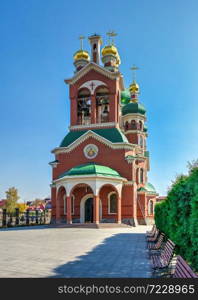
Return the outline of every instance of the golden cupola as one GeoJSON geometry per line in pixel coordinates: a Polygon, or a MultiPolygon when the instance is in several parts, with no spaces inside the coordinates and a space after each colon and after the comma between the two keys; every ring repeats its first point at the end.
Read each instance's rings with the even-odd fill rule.
{"type": "Polygon", "coordinates": [[[76,66],[76,71],[78,71],[83,68],[86,64],[90,62],[90,56],[88,52],[89,51],[84,50],[83,47],[83,41],[84,37],[82,36],[79,37],[79,38],[81,42],[81,49],[75,52],[73,56],[74,62],[75,68],[76,66]]]}
{"type": "Polygon", "coordinates": [[[88,52],[84,50],[80,49],[82,50],[79,50],[75,53],[73,57],[74,59],[74,61],[81,60],[85,60],[89,62],[90,61],[90,57],[88,52]]]}
{"type": "Polygon", "coordinates": [[[119,50],[115,47],[114,42],[112,38],[117,35],[113,32],[108,32],[107,34],[109,37],[109,45],[105,46],[102,50],[102,62],[104,63],[104,67],[108,69],[108,70],[113,72],[117,71],[120,64],[121,63],[120,58],[118,51],[119,50]]]}
{"type": "Polygon", "coordinates": [[[131,101],[129,102],[138,102],[139,86],[134,79],[132,83],[129,87],[129,89],[131,96],[131,101]]]}

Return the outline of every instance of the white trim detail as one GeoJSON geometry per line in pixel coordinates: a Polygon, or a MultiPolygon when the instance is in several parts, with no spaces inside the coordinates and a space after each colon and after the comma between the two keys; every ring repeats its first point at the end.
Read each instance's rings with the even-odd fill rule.
{"type": "Polygon", "coordinates": [[[94,124],[82,125],[77,125],[69,126],[69,130],[71,130],[71,131],[80,129],[80,130],[84,129],[95,128],[105,127],[109,128],[114,127],[118,128],[118,126],[119,128],[118,123],[114,122],[108,122],[106,123],[98,123],[94,124]]]}
{"type": "Polygon", "coordinates": [[[108,78],[116,80],[118,77],[120,80],[121,90],[124,90],[124,85],[123,78],[122,74],[118,71],[119,72],[113,72],[109,71],[105,68],[93,62],[89,62],[91,63],[86,64],[80,71],[76,72],[74,76],[72,78],[68,79],[65,80],[65,83],[69,84],[73,84],[76,82],[91,70],[93,69],[93,70],[97,71],[108,78]]]}
{"type": "Polygon", "coordinates": [[[65,147],[58,147],[52,150],[51,153],[56,153],[54,154],[63,153],[68,153],[70,152],[87,139],[91,137],[96,139],[97,140],[113,149],[123,149],[134,150],[132,149],[137,148],[137,144],[125,143],[127,142],[119,143],[113,143],[90,130],[87,131],[87,132],[82,135],[71,144],[69,146],[65,147]]]}
{"type": "Polygon", "coordinates": [[[98,154],[98,147],[96,145],[92,144],[89,144],[85,146],[83,150],[85,157],[89,159],[94,159],[98,154]],[[89,155],[89,151],[93,151],[94,155],[93,153],[93,156],[89,155]]]}
{"type": "Polygon", "coordinates": [[[53,182],[56,186],[58,191],[61,186],[65,188],[67,196],[68,194],[69,196],[71,192],[74,187],[80,184],[85,184],[89,186],[92,190],[94,194],[95,195],[99,195],[99,192],[101,188],[105,185],[109,184],[113,186],[117,191],[120,198],[123,184],[128,179],[120,177],[119,178],[115,177],[108,177],[102,176],[96,175],[98,176],[90,175],[85,175],[83,176],[65,176],[65,177],[54,180],[53,182]]]}
{"type": "MultiPolygon", "coordinates": [[[[87,199],[92,198],[94,199],[94,194],[90,194],[92,193],[88,194],[87,194],[81,199],[80,204],[80,223],[85,223],[85,204],[87,199]]],[[[103,201],[99,200],[99,218],[101,221],[102,217],[102,202],[103,201]]]]}
{"type": "Polygon", "coordinates": [[[134,185],[134,181],[127,181],[122,184],[127,186],[128,185],[134,186],[132,185],[134,185]]]}
{"type": "Polygon", "coordinates": [[[89,89],[89,90],[91,94],[92,95],[93,95],[95,91],[98,86],[103,86],[101,85],[106,86],[107,86],[103,81],[95,80],[91,80],[89,81],[88,81],[84,83],[80,86],[78,90],[82,89],[80,88],[85,88],[89,89]],[[93,83],[93,88],[91,88],[91,84],[93,83]]]}

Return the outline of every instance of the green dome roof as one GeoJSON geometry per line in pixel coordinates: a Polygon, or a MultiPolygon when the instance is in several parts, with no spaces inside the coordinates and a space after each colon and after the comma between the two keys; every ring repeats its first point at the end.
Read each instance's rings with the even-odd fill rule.
{"type": "Polygon", "coordinates": [[[86,175],[100,175],[114,177],[121,177],[119,173],[115,170],[106,166],[99,165],[95,163],[86,163],[88,164],[84,164],[76,166],[65,172],[61,174],[58,178],[61,178],[65,176],[74,176],[79,175],[77,176],[86,175]]]}
{"type": "Polygon", "coordinates": [[[124,104],[128,104],[131,98],[130,92],[129,89],[125,89],[125,90],[121,92],[121,104],[126,105],[124,104]]]}
{"type": "Polygon", "coordinates": [[[122,113],[123,115],[135,113],[143,114],[143,116],[146,112],[146,110],[143,104],[136,102],[138,103],[132,103],[134,102],[130,103],[129,103],[125,105],[122,109],[122,113]]]}
{"type": "Polygon", "coordinates": [[[138,191],[142,191],[146,192],[150,194],[157,194],[155,189],[154,186],[150,183],[146,183],[144,187],[139,188],[138,191]]]}

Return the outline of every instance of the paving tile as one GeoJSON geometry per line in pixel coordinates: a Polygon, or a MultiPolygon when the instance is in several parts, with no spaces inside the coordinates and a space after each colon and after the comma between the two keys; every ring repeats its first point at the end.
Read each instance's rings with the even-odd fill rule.
{"type": "Polygon", "coordinates": [[[146,246],[145,233],[148,228],[147,226],[139,226],[135,228],[107,228],[101,229],[77,228],[51,228],[45,227],[35,228],[30,228],[21,230],[13,229],[0,231],[0,278],[6,278],[15,277],[22,278],[31,277],[35,278],[46,277],[134,277],[151,277],[151,269],[146,246]]]}

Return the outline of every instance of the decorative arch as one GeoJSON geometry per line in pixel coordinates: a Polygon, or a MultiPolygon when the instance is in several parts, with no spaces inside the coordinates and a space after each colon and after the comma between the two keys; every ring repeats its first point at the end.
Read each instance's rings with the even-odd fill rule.
{"type": "Polygon", "coordinates": [[[109,113],[110,109],[109,104],[109,89],[106,87],[108,86],[100,85],[102,86],[98,86],[95,91],[96,107],[96,119],[97,123],[104,123],[109,122],[109,113]]]}
{"type": "Polygon", "coordinates": [[[65,187],[63,185],[59,186],[59,187],[57,191],[56,204],[56,218],[57,220],[61,218],[63,215],[64,217],[64,196],[65,198],[67,194],[66,191],[65,187]]]}
{"type": "MultiPolygon", "coordinates": [[[[87,195],[83,196],[80,202],[80,223],[84,223],[85,221],[85,204],[87,200],[87,199],[92,198],[94,198],[94,194],[92,193],[88,193],[90,194],[85,194],[87,195]]],[[[99,214],[101,220],[102,218],[102,202],[103,201],[99,200],[100,205],[99,210],[99,214]]]]}
{"type": "Polygon", "coordinates": [[[90,91],[87,87],[83,87],[78,90],[77,101],[77,114],[78,124],[81,125],[86,125],[90,124],[91,120],[91,95],[90,91]]]}

